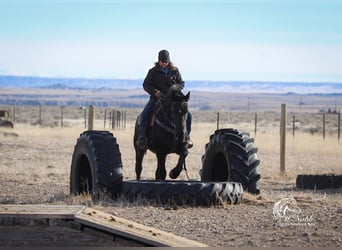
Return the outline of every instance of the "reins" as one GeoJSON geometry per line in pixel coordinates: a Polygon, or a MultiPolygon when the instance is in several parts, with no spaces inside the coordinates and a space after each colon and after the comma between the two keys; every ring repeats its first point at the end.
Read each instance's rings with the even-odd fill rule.
{"type": "Polygon", "coordinates": [[[159,109],[163,114],[166,119],[166,121],[172,126],[168,126],[158,119],[158,117],[156,117],[156,121],[157,125],[164,129],[166,131],[172,134],[177,139],[178,139],[176,135],[175,126],[173,123],[173,121],[169,119],[164,109],[162,104],[160,102],[160,109],[159,109]]]}
{"type": "Polygon", "coordinates": [[[186,164],[186,160],[184,160],[184,163],[183,168],[186,174],[188,180],[190,181],[190,179],[187,171],[186,164]]]}

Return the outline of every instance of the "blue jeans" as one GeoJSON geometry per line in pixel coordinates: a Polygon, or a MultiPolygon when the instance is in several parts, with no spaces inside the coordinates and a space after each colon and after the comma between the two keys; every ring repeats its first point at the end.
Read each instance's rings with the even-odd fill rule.
{"type": "MultiPolygon", "coordinates": [[[[154,110],[157,100],[156,98],[150,97],[141,114],[141,117],[139,130],[139,134],[142,135],[148,122],[150,121],[153,114],[154,110]]],[[[190,135],[191,129],[192,120],[192,116],[190,112],[188,112],[188,114],[186,124],[188,134],[190,135]]]]}

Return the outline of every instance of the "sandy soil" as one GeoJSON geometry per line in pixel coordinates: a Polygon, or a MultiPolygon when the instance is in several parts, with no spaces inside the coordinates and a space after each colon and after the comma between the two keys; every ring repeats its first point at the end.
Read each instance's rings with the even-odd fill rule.
{"type": "MultiPolygon", "coordinates": [[[[258,156],[262,163],[258,168],[262,176],[260,183],[261,195],[253,196],[245,193],[243,202],[238,205],[226,205],[206,207],[163,205],[144,200],[131,203],[124,200],[114,201],[108,198],[95,203],[87,196],[69,197],[69,178],[72,153],[79,134],[84,130],[82,121],[65,120],[69,127],[57,128],[33,126],[22,123],[16,124],[14,129],[0,128],[0,204],[84,204],[136,222],[151,226],[213,246],[254,246],[258,247],[267,246],[271,247],[282,246],[302,247],[333,246],[338,247],[342,245],[342,189],[336,189],[316,191],[312,190],[300,190],[295,187],[296,175],[302,173],[333,173],[342,174],[342,163],[341,158],[342,146],[335,136],[328,135],[323,141],[322,136],[304,132],[297,134],[295,138],[289,136],[287,154],[287,173],[283,177],[279,173],[279,159],[278,119],[271,121],[265,119],[260,122],[260,129],[255,137],[255,144],[259,148],[258,156]],[[294,198],[297,206],[301,210],[292,218],[275,219],[273,211],[276,203],[286,198],[294,198]]],[[[195,113],[192,137],[195,144],[188,157],[188,170],[191,178],[199,178],[198,172],[201,166],[201,157],[204,151],[204,145],[216,128],[216,122],[197,122],[202,114],[195,113]]],[[[123,161],[124,179],[134,179],[134,151],[132,146],[133,122],[128,122],[126,129],[112,130],[119,143],[123,161]]],[[[153,154],[148,153],[144,162],[143,179],[153,179],[156,161],[153,154]]],[[[253,126],[239,119],[226,119],[230,126],[247,130],[253,135],[253,126]]],[[[167,169],[172,169],[177,157],[169,155],[167,169]]],[[[98,129],[103,129],[103,120],[96,125],[98,129]]],[[[180,179],[186,179],[185,173],[181,173],[180,179]]],[[[264,117],[273,117],[271,113],[264,117]]]]}

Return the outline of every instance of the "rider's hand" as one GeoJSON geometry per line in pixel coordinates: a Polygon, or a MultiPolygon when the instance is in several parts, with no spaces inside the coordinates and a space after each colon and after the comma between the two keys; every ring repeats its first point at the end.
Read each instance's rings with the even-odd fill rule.
{"type": "Polygon", "coordinates": [[[158,90],[157,90],[155,94],[155,96],[159,99],[163,97],[164,97],[163,93],[158,90]]]}
{"type": "Polygon", "coordinates": [[[181,91],[183,88],[184,87],[180,84],[172,84],[170,88],[175,91],[181,91]]]}

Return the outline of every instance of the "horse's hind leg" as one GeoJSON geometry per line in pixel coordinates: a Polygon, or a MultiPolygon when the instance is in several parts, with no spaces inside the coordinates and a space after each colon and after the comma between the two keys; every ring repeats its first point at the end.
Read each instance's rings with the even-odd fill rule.
{"type": "Polygon", "coordinates": [[[166,178],[166,170],[165,166],[166,158],[166,154],[157,154],[157,158],[158,160],[156,174],[155,173],[156,180],[165,180],[166,178]]]}
{"type": "Polygon", "coordinates": [[[144,156],[144,155],[146,151],[138,149],[138,148],[135,149],[136,155],[135,167],[136,175],[136,179],[139,180],[140,180],[142,169],[142,163],[144,156]]]}

